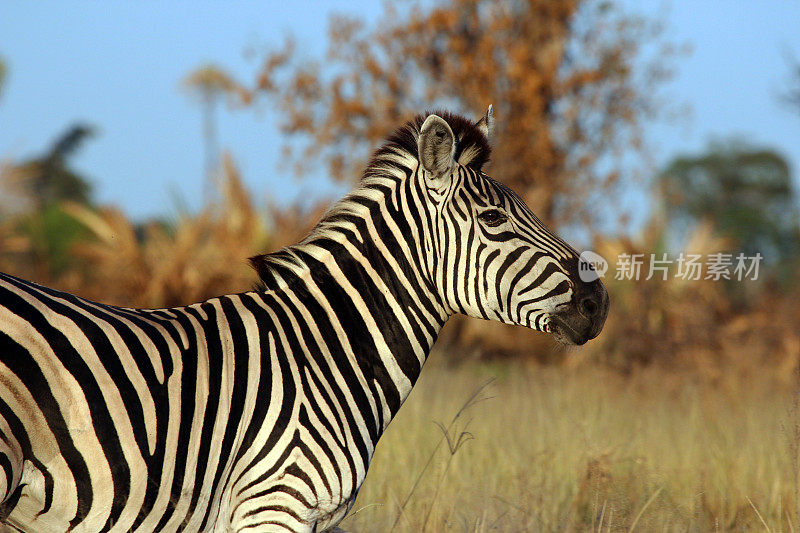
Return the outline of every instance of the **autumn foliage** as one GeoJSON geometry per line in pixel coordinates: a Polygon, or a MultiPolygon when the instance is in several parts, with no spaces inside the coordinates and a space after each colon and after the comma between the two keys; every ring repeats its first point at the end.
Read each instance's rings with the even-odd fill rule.
{"type": "Polygon", "coordinates": [[[340,16],[330,19],[328,52],[325,58],[304,57],[290,37],[281,49],[267,53],[256,86],[280,111],[282,130],[290,137],[286,147],[301,175],[321,161],[335,179],[356,180],[369,152],[398,124],[425,109],[444,107],[478,117],[492,103],[498,120],[493,139],[493,163],[487,172],[518,191],[543,220],[553,223],[587,222],[600,209],[593,201],[602,193],[605,205],[629,178],[617,157],[641,146],[641,125],[656,110],[658,85],[669,75],[670,51],[660,40],[658,26],[635,16],[623,14],[603,2],[538,0],[503,2],[480,0],[449,0],[426,10],[416,3],[403,15],[387,2],[385,15],[373,28],[356,19],[340,16]],[[656,52],[644,57],[643,48],[656,52]]]}

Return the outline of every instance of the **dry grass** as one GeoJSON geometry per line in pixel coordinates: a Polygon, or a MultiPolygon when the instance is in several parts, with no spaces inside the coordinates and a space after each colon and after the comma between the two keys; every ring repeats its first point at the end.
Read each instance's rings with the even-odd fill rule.
{"type": "Polygon", "coordinates": [[[623,377],[606,371],[584,370],[573,373],[535,366],[470,364],[453,369],[433,361],[380,443],[368,477],[351,514],[341,525],[347,531],[390,531],[396,520],[395,531],[618,531],[622,530],[661,531],[797,530],[793,452],[793,429],[798,413],[792,411],[791,392],[767,380],[743,382],[734,388],[714,386],[686,375],[665,375],[662,371],[623,377]],[[436,422],[448,424],[476,389],[493,376],[495,380],[480,395],[490,398],[466,408],[449,432],[452,441],[465,430],[472,437],[452,453],[442,439],[443,431],[436,422]],[[412,487],[422,471],[420,482],[412,492],[412,487]],[[398,511],[410,492],[407,506],[398,511]]]}

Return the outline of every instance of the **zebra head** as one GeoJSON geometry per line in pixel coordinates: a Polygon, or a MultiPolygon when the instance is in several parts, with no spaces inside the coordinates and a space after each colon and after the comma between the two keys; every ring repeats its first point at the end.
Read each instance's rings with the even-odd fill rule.
{"type": "Polygon", "coordinates": [[[609,309],[609,295],[598,277],[585,282],[579,274],[579,254],[545,225],[512,190],[484,174],[480,168],[488,160],[490,148],[488,142],[493,123],[491,107],[477,124],[447,112],[417,117],[418,190],[427,192],[431,242],[427,250],[429,271],[449,311],[519,325],[554,334],[561,341],[580,345],[597,336],[602,328],[609,309]]]}

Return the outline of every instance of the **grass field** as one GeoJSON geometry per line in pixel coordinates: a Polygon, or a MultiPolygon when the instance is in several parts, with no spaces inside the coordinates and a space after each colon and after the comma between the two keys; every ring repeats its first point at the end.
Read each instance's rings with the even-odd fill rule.
{"type": "Polygon", "coordinates": [[[535,366],[475,363],[449,368],[437,362],[435,353],[410,397],[379,444],[366,481],[352,512],[340,526],[348,531],[628,531],[737,531],[748,530],[797,531],[797,410],[792,391],[755,379],[721,385],[707,385],[691,378],[654,371],[625,377],[597,370],[570,371],[535,366]]]}

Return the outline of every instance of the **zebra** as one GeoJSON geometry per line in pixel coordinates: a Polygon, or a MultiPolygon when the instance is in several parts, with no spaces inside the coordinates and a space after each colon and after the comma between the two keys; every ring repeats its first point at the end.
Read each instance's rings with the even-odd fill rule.
{"type": "Polygon", "coordinates": [[[332,207],[302,242],[250,260],[261,281],[251,292],[226,295],[183,307],[145,310],[104,305],[0,273],[0,469],[0,519],[5,526],[24,531],[323,531],[335,528],[353,505],[380,436],[406,399],[443,325],[454,313],[519,325],[552,334],[566,343],[581,344],[599,335],[610,307],[607,293],[598,277],[584,282],[579,274],[579,253],[546,227],[513,191],[483,173],[494,121],[491,108],[477,123],[447,111],[422,114],[400,127],[377,149],[354,190],[332,207]]]}

